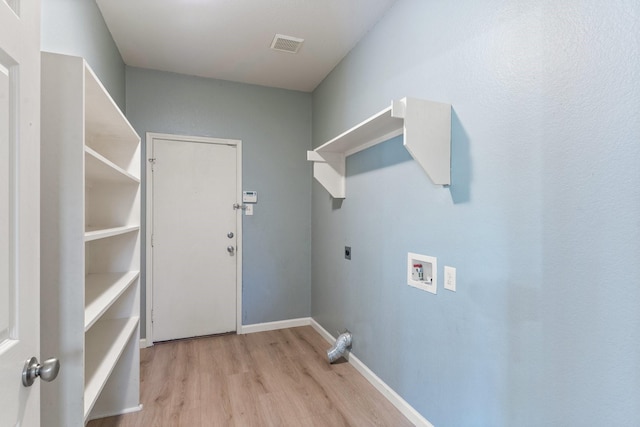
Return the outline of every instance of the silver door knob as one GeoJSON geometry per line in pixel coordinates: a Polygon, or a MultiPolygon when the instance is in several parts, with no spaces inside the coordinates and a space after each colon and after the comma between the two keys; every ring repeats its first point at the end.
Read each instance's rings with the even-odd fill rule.
{"type": "Polygon", "coordinates": [[[36,357],[31,358],[26,360],[22,375],[22,382],[25,387],[30,387],[34,382],[37,377],[39,377],[44,381],[50,382],[56,378],[59,372],[60,364],[56,358],[51,358],[46,360],[40,365],[36,357]]]}
{"type": "Polygon", "coordinates": [[[233,232],[229,232],[227,235],[228,238],[232,238],[234,237],[234,233],[233,232]]]}
{"type": "Polygon", "coordinates": [[[227,251],[232,254],[233,254],[235,249],[233,245],[232,247],[231,245],[227,247],[227,251]]]}

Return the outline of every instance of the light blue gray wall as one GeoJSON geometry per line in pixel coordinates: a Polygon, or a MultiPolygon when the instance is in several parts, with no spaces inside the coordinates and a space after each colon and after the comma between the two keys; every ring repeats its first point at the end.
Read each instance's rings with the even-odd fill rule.
{"type": "Polygon", "coordinates": [[[444,188],[433,185],[396,139],[348,158],[347,198],[340,207],[317,182],[313,183],[312,278],[312,316],[331,332],[347,327],[354,333],[353,353],[436,426],[519,426],[640,425],[640,155],[640,41],[638,37],[640,6],[637,1],[568,0],[564,2],[400,0],[313,94],[313,145],[318,145],[389,105],[390,100],[410,96],[452,103],[452,186],[444,188]],[[406,255],[410,251],[438,257],[440,278],[437,296],[406,286],[406,255]],[[457,267],[458,293],[442,289],[443,265],[457,267]],[[343,260],[344,245],[352,246],[352,261],[343,260]]]}
{"type": "MultiPolygon", "coordinates": [[[[311,191],[310,166],[306,161],[306,150],[311,149],[311,94],[181,75],[177,74],[126,67],[126,97],[127,117],[144,141],[147,132],[240,139],[243,147],[243,189],[257,190],[259,194],[254,216],[243,216],[243,325],[310,316],[310,281],[311,191]]],[[[143,300],[145,275],[143,271],[143,300]]]]}
{"type": "Polygon", "coordinates": [[[98,7],[94,0],[42,0],[41,39],[41,50],[46,51],[84,57],[119,107],[124,111],[125,97],[125,65],[109,31],[98,7]]]}

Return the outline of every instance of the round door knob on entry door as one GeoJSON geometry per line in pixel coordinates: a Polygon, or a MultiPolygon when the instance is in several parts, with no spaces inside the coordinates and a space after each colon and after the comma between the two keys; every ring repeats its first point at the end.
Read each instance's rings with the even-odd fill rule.
{"type": "Polygon", "coordinates": [[[227,237],[231,239],[232,238],[234,237],[234,233],[233,232],[229,232],[227,235],[227,237]]]}
{"type": "Polygon", "coordinates": [[[25,387],[30,387],[34,382],[37,377],[40,377],[43,381],[50,382],[54,380],[57,376],[60,368],[60,364],[58,360],[54,358],[48,359],[41,364],[39,364],[38,360],[35,356],[26,361],[22,374],[22,382],[25,387]]]}
{"type": "Polygon", "coordinates": [[[234,253],[235,248],[232,246],[228,246],[227,249],[228,252],[232,254],[234,253]]]}

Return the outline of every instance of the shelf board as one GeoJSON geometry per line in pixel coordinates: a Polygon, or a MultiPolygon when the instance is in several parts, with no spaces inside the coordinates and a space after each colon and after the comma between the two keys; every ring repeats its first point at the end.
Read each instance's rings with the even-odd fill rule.
{"type": "Polygon", "coordinates": [[[85,146],[85,175],[88,180],[93,181],[102,181],[122,183],[140,184],[140,179],[137,177],[129,173],[88,146],[85,146]]]}
{"type": "Polygon", "coordinates": [[[86,139],[108,139],[118,143],[125,143],[135,145],[139,143],[139,139],[137,134],[117,105],[99,80],[89,66],[85,64],[85,119],[86,139]]]}
{"type": "Polygon", "coordinates": [[[85,288],[85,318],[84,325],[86,332],[129,287],[139,276],[139,271],[128,271],[130,272],[116,273],[90,274],[86,277],[85,288]]]}
{"type": "Polygon", "coordinates": [[[84,403],[84,417],[86,421],[96,401],[124,350],[137,327],[139,321],[138,317],[123,319],[104,319],[96,323],[86,337],[85,346],[85,380],[84,403]]]}
{"type": "Polygon", "coordinates": [[[403,129],[404,119],[392,116],[392,108],[391,106],[378,113],[341,134],[314,150],[318,153],[329,152],[343,153],[347,156],[363,150],[383,141],[390,139],[403,133],[403,129]]]}
{"type": "Polygon", "coordinates": [[[89,227],[85,232],[85,242],[119,235],[139,230],[140,226],[138,225],[129,225],[127,226],[116,227],[110,228],[99,228],[89,227]]]}

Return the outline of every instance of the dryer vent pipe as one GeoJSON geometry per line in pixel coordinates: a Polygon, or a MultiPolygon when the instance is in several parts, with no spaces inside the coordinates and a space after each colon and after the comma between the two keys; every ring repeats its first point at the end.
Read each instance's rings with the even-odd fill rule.
{"type": "Polygon", "coordinates": [[[351,346],[352,342],[352,334],[346,329],[345,332],[339,335],[333,347],[328,350],[327,352],[329,363],[333,363],[341,357],[347,349],[351,346]]]}

